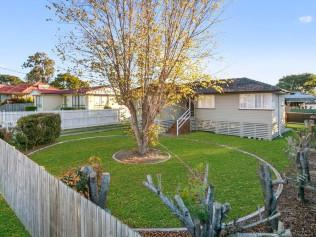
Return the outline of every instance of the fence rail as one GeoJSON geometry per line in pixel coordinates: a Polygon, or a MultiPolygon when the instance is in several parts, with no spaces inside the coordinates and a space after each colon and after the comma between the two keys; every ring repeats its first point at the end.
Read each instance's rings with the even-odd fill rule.
{"type": "MultiPolygon", "coordinates": [[[[61,127],[63,130],[70,129],[98,126],[117,123],[119,122],[119,109],[106,109],[104,110],[72,110],[62,111],[64,110],[56,111],[43,111],[46,113],[56,113],[60,114],[61,118],[61,127]]],[[[30,112],[24,111],[22,112],[0,112],[0,123],[1,127],[15,127],[18,120],[22,117],[33,114],[40,113],[44,112],[30,112]]]]}
{"type": "Polygon", "coordinates": [[[67,186],[59,180],[47,172],[41,167],[10,145],[0,139],[0,192],[21,221],[30,234],[35,237],[52,236],[69,236],[92,237],[96,236],[111,237],[141,237],[138,233],[134,231],[114,217],[67,186]]]}

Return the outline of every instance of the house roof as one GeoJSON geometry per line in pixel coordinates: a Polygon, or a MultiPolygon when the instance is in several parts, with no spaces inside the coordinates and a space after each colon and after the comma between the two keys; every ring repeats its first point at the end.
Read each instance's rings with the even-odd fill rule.
{"type": "Polygon", "coordinates": [[[300,92],[291,92],[291,93],[285,96],[285,100],[289,102],[311,102],[316,101],[316,96],[315,96],[308,94],[300,92]]]}
{"type": "MultiPolygon", "coordinates": [[[[41,94],[55,94],[62,95],[73,94],[86,95],[93,94],[93,91],[95,91],[102,88],[110,88],[107,86],[96,86],[94,87],[85,88],[73,89],[59,89],[51,87],[46,89],[34,89],[31,91],[35,91],[40,93],[41,94]]],[[[110,93],[104,93],[102,94],[97,94],[100,95],[107,95],[110,93]]],[[[1,91],[1,87],[0,89],[1,91]]]]}
{"type": "Polygon", "coordinates": [[[81,88],[77,89],[73,89],[63,90],[63,94],[88,94],[96,90],[103,88],[110,88],[107,86],[93,86],[95,87],[81,88]]]}
{"type": "Polygon", "coordinates": [[[108,86],[98,86],[86,88],[74,89],[59,89],[49,85],[49,84],[38,82],[39,83],[31,84],[20,84],[15,86],[9,85],[0,85],[0,94],[5,94],[24,95],[29,94],[33,91],[36,91],[42,94],[60,94],[58,95],[67,94],[86,94],[93,93],[93,91],[103,88],[108,88],[108,86]]]}
{"type": "MultiPolygon", "coordinates": [[[[275,86],[248,78],[234,78],[232,79],[223,79],[219,80],[221,89],[222,88],[222,93],[236,93],[265,92],[272,92],[276,93],[278,92],[282,92],[282,89],[281,89],[276,86],[275,86]]],[[[203,87],[197,87],[195,91],[199,94],[216,94],[220,93],[220,92],[213,88],[203,87]]]]}
{"type": "Polygon", "coordinates": [[[45,83],[39,82],[38,82],[34,84],[21,84],[13,86],[11,85],[1,85],[0,90],[0,94],[4,94],[23,95],[28,94],[35,90],[41,91],[42,93],[46,91],[60,91],[60,90],[45,83]]]}

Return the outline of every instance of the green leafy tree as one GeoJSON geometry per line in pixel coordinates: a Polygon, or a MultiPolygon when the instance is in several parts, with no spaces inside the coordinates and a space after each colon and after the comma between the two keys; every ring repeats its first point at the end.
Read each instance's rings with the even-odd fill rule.
{"type": "Polygon", "coordinates": [[[303,74],[289,75],[282,77],[284,78],[279,79],[277,86],[283,89],[291,91],[295,91],[310,92],[314,91],[314,89],[316,85],[316,76],[315,74],[305,73],[303,74]]]}
{"type": "Polygon", "coordinates": [[[83,81],[77,77],[69,73],[61,73],[63,74],[58,74],[56,78],[51,83],[52,86],[62,89],[76,89],[80,88],[89,87],[89,83],[87,81],[83,81]]]}
{"type": "Polygon", "coordinates": [[[11,75],[4,74],[0,74],[0,84],[13,85],[15,85],[23,83],[23,82],[19,77],[11,75]]]}
{"type": "Polygon", "coordinates": [[[42,82],[49,83],[50,79],[52,78],[55,71],[54,66],[55,66],[55,62],[47,56],[47,54],[43,52],[37,52],[33,55],[29,56],[27,60],[22,66],[24,68],[29,68],[31,69],[29,73],[27,73],[26,78],[28,83],[42,82]]]}

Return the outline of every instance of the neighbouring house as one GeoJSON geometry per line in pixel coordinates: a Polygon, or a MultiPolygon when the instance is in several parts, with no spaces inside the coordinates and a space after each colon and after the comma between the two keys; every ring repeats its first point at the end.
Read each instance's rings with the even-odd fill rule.
{"type": "Polygon", "coordinates": [[[285,97],[285,101],[287,108],[288,111],[292,109],[316,109],[316,96],[296,91],[298,92],[291,92],[287,95],[285,97]]]}
{"type": "Polygon", "coordinates": [[[106,86],[96,86],[96,87],[73,89],[59,90],[61,89],[53,90],[43,90],[39,89],[33,90],[31,94],[34,98],[35,105],[39,111],[44,111],[64,109],[64,110],[73,109],[78,109],[97,110],[109,108],[118,109],[122,107],[116,101],[115,96],[113,92],[110,87],[106,86]]]}
{"type": "MultiPolygon", "coordinates": [[[[251,79],[245,78],[238,78],[234,79],[229,79],[222,87],[223,91],[220,93],[212,88],[196,88],[196,97],[189,99],[183,105],[182,115],[179,116],[169,130],[174,133],[180,133],[182,127],[190,127],[190,130],[211,131],[219,134],[234,135],[244,137],[266,139],[271,139],[282,134],[285,129],[285,104],[284,99],[286,92],[277,87],[251,79]]],[[[177,113],[180,110],[176,109],[177,113]]]]}
{"type": "Polygon", "coordinates": [[[31,92],[34,90],[59,90],[45,83],[38,82],[34,84],[26,84],[10,85],[0,85],[0,101],[3,102],[7,100],[18,98],[22,99],[32,99],[31,92]]]}
{"type": "Polygon", "coordinates": [[[4,102],[5,101],[10,98],[8,94],[6,94],[6,91],[9,90],[9,86],[11,89],[11,86],[4,85],[0,85],[0,103],[4,102]]]}
{"type": "Polygon", "coordinates": [[[8,85],[0,85],[0,98],[1,102],[12,100],[15,98],[28,98],[32,100],[38,111],[48,111],[64,109],[66,110],[75,109],[97,110],[109,108],[125,110],[121,112],[126,113],[126,109],[117,103],[112,89],[108,86],[98,86],[86,88],[74,89],[59,89],[44,83],[39,82],[34,84],[22,84],[14,86],[8,85]]]}

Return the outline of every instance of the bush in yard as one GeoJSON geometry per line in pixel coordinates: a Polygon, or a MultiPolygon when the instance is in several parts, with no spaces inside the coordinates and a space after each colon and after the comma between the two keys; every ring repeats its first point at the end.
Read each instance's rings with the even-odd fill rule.
{"type": "Polygon", "coordinates": [[[35,106],[26,106],[25,109],[25,111],[36,111],[37,109],[37,107],[35,106]]]}
{"type": "Polygon", "coordinates": [[[96,156],[93,156],[88,159],[88,165],[82,167],[77,169],[73,169],[67,172],[60,180],[70,187],[73,188],[82,195],[93,202],[97,205],[104,209],[107,209],[107,196],[109,191],[110,179],[110,174],[102,171],[101,158],[96,156]]]}
{"type": "Polygon", "coordinates": [[[7,129],[3,128],[0,128],[0,139],[5,140],[3,141],[10,142],[12,137],[11,131],[10,133],[7,129]]]}
{"type": "Polygon", "coordinates": [[[16,128],[14,135],[14,139],[16,144],[19,148],[26,149],[30,149],[40,145],[48,144],[54,142],[56,138],[58,138],[60,134],[61,128],[61,120],[59,114],[47,113],[39,113],[41,114],[36,114],[23,117],[18,120],[16,128]]]}

